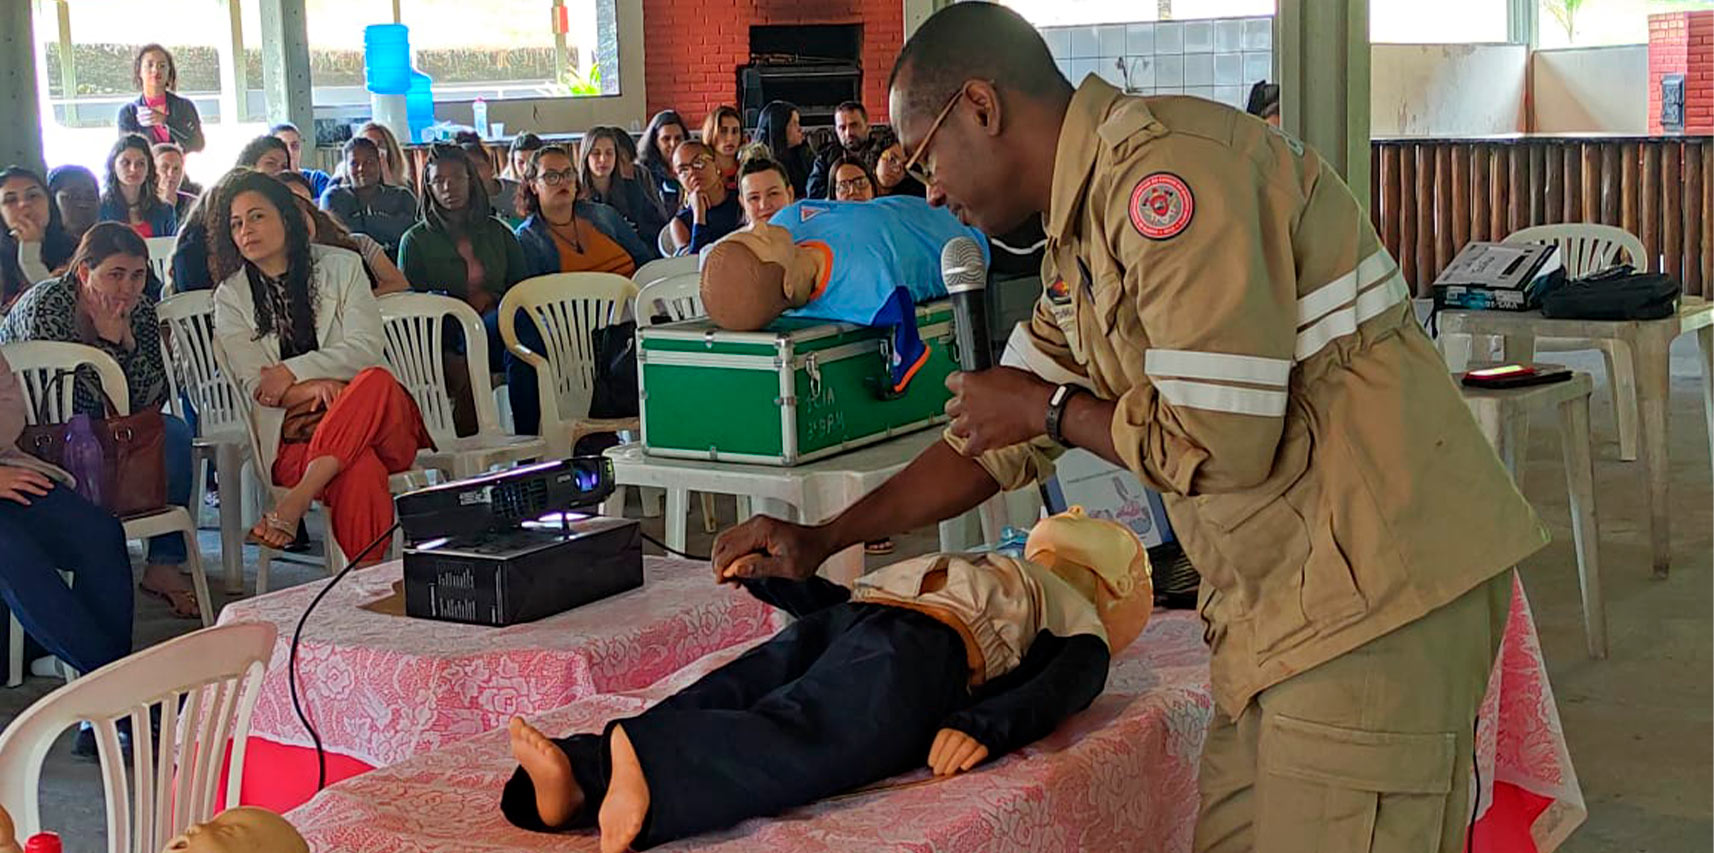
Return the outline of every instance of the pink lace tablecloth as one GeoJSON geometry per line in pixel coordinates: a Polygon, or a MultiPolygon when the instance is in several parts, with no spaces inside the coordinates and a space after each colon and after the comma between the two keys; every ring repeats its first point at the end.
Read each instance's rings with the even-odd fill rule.
{"type": "MultiPolygon", "coordinates": [[[[373,767],[384,767],[506,724],[511,715],[540,713],[591,695],[638,689],[661,680],[711,652],[771,634],[785,623],[785,617],[737,588],[715,585],[705,563],[646,558],[644,587],[528,624],[494,628],[406,618],[363,610],[360,605],[385,597],[402,575],[402,564],[394,562],[352,573],[333,590],[311,616],[299,649],[298,678],[301,699],[327,750],[373,767]]],[[[250,735],[287,746],[308,747],[312,743],[294,713],[288,689],[286,661],[292,632],[306,605],[325,584],[324,580],[228,605],[220,622],[268,621],[279,627],[279,637],[255,712],[250,735]]]]}
{"type": "MultiPolygon", "coordinates": [[[[1190,613],[1165,613],[1116,661],[1104,695],[1050,737],[971,774],[924,783],[925,772],[893,780],[888,789],[851,795],[772,819],[752,820],[731,830],[656,848],[665,850],[756,851],[908,851],[912,853],[986,853],[1099,850],[1180,853],[1190,849],[1196,806],[1197,763],[1213,709],[1201,623],[1190,613]]],[[[499,791],[514,769],[504,733],[497,730],[332,787],[289,815],[316,851],[354,853],[519,851],[523,850],[596,851],[595,835],[545,835],[514,829],[497,811],[499,791]]],[[[1483,812],[1475,849],[1497,853],[1524,849],[1484,825],[1507,820],[1522,823],[1545,853],[1582,820],[1584,806],[1565,749],[1527,606],[1520,595],[1516,599],[1481,727],[1497,735],[1481,744],[1483,801],[1492,803],[1495,778],[1548,802],[1544,810],[1509,798],[1483,812]]],[[[645,691],[592,697],[535,718],[551,734],[598,730],[610,718],[633,714],[735,656],[741,646],[717,652],[645,691]]]]}

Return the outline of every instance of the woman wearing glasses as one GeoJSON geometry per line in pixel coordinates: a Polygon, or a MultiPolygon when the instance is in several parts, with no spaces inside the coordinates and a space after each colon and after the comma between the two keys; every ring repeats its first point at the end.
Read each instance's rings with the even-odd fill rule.
{"type": "Polygon", "coordinates": [[[630,276],[637,267],[656,256],[613,206],[578,198],[580,186],[577,168],[566,148],[551,144],[534,152],[522,175],[519,201],[528,214],[516,232],[523,249],[527,274],[533,276],[564,272],[607,272],[630,276]]]}
{"type": "Polygon", "coordinates": [[[698,141],[685,141],[674,151],[674,170],[686,190],[686,207],[678,213],[670,225],[672,239],[678,255],[692,255],[742,226],[744,217],[737,193],[729,190],[717,167],[714,154],[708,146],[698,141]]]}
{"type": "Polygon", "coordinates": [[[843,201],[870,201],[876,197],[876,182],[866,163],[858,157],[847,155],[834,161],[830,172],[832,179],[834,200],[843,201]]]}

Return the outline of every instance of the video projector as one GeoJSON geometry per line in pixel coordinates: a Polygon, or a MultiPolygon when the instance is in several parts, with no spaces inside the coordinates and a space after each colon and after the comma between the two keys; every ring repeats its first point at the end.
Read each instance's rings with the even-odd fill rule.
{"type": "Polygon", "coordinates": [[[641,535],[636,521],[600,517],[578,511],[594,508],[614,492],[612,462],[598,456],[569,458],[529,465],[399,495],[395,503],[405,539],[404,560],[405,603],[407,616],[499,627],[533,621],[643,585],[641,535]]]}

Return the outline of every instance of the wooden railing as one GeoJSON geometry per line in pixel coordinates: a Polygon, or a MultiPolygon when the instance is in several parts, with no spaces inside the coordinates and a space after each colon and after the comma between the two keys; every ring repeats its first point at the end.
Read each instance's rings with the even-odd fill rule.
{"type": "Polygon", "coordinates": [[[1523,227],[1564,222],[1605,223],[1623,228],[1643,240],[1651,271],[1662,271],[1680,281],[1687,295],[1714,296],[1714,140],[1709,137],[1637,137],[1525,135],[1519,136],[1432,139],[1382,139],[1372,142],[1371,215],[1384,243],[1398,261],[1416,295],[1427,295],[1436,276],[1467,241],[1499,240],[1523,227]]]}

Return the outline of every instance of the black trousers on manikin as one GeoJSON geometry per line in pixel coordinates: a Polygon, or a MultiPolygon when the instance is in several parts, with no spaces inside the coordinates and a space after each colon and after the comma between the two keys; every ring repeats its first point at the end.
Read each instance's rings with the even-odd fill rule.
{"type": "MultiPolygon", "coordinates": [[[[971,702],[965,645],[953,629],[921,613],[883,605],[838,603],[808,612],[779,634],[638,716],[610,723],[601,735],[578,735],[555,741],[569,756],[575,777],[585,793],[585,808],[562,830],[592,827],[611,776],[607,742],[614,724],[622,725],[640,760],[651,795],[650,813],[634,846],[641,849],[783,811],[846,792],[924,765],[934,737],[948,715],[971,702]]],[[[532,780],[520,769],[504,788],[502,810],[511,822],[526,829],[546,830],[537,816],[532,780]]],[[[794,612],[796,602],[778,602],[794,612]]]]}

